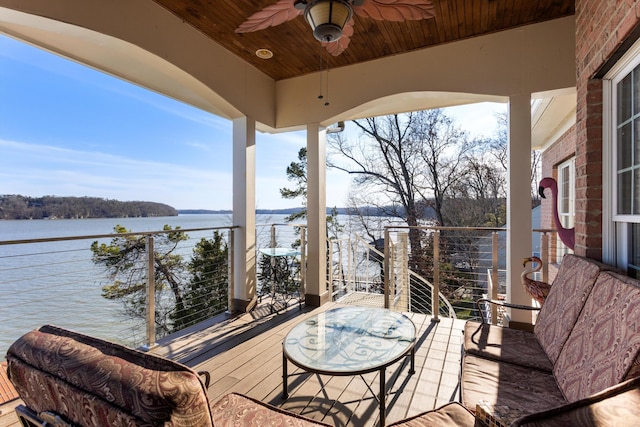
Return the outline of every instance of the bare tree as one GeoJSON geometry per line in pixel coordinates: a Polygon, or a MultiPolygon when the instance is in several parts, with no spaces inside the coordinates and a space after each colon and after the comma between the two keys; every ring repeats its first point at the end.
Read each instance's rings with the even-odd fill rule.
{"type": "MultiPolygon", "coordinates": [[[[394,115],[353,121],[361,133],[358,139],[347,139],[344,134],[334,134],[328,139],[329,155],[328,162],[329,166],[346,172],[353,176],[354,194],[358,194],[362,205],[377,207],[379,213],[400,218],[410,227],[420,226],[432,209],[439,224],[445,223],[442,207],[448,193],[466,174],[465,168],[461,167],[472,145],[467,137],[442,110],[429,110],[398,115],[394,115]]],[[[425,253],[418,229],[410,229],[409,234],[413,267],[420,265],[425,253]]]]}
{"type": "Polygon", "coordinates": [[[506,218],[507,167],[508,161],[507,127],[508,123],[506,113],[496,114],[498,127],[493,137],[478,139],[474,142],[472,149],[467,152],[465,162],[466,174],[463,180],[453,187],[454,191],[450,195],[445,211],[448,223],[458,226],[482,226],[499,227],[505,224],[506,218]]]}
{"type": "Polygon", "coordinates": [[[540,204],[540,197],[538,191],[538,184],[541,178],[541,151],[532,150],[531,155],[531,195],[532,199],[536,204],[540,204]]]}
{"type": "Polygon", "coordinates": [[[466,133],[456,126],[450,118],[440,109],[419,112],[416,129],[413,134],[417,142],[423,144],[419,153],[425,172],[425,185],[419,191],[423,200],[429,201],[434,210],[439,224],[443,226],[450,225],[446,220],[443,210],[445,199],[451,194],[452,190],[460,185],[470,172],[466,166],[468,155],[474,147],[474,142],[469,139],[466,133]]]}
{"type": "Polygon", "coordinates": [[[486,154],[492,152],[487,145],[482,144],[480,149],[468,155],[464,165],[466,172],[465,179],[453,186],[443,210],[447,223],[457,226],[489,226],[498,227],[504,225],[506,209],[506,170],[490,156],[486,154]]]}
{"type": "MultiPolygon", "coordinates": [[[[492,140],[492,151],[496,157],[496,159],[502,166],[505,171],[507,170],[508,160],[508,133],[509,125],[507,112],[496,114],[498,125],[496,135],[492,140]]],[[[540,174],[541,160],[541,152],[536,150],[531,150],[531,173],[530,177],[531,187],[531,196],[533,201],[539,201],[538,190],[538,183],[541,178],[540,174]]]]}
{"type": "Polygon", "coordinates": [[[490,144],[492,151],[492,155],[506,172],[508,165],[508,131],[509,127],[507,112],[504,113],[499,113],[495,115],[498,125],[495,137],[490,140],[490,144]]]}
{"type": "Polygon", "coordinates": [[[425,218],[425,200],[434,209],[437,221],[444,226],[446,221],[440,209],[450,189],[462,180],[467,172],[462,166],[466,160],[466,155],[473,146],[466,134],[441,110],[437,109],[353,121],[362,133],[356,140],[346,138],[343,134],[334,134],[329,140],[329,166],[351,174],[358,193],[366,198],[367,204],[379,208],[384,214],[402,218],[410,225],[417,225],[418,220],[425,218]]]}

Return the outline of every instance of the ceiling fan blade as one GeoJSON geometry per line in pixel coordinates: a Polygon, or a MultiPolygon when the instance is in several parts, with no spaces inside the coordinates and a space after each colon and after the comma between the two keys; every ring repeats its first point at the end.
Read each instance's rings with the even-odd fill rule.
{"type": "Polygon", "coordinates": [[[435,8],[431,0],[365,0],[362,5],[353,7],[354,12],[359,16],[376,20],[383,21],[381,20],[400,22],[408,20],[419,20],[432,18],[435,14],[434,10],[435,8]]]}
{"type": "Polygon", "coordinates": [[[265,29],[271,27],[276,26],[293,19],[301,15],[304,11],[294,7],[294,0],[280,0],[277,2],[268,6],[252,15],[235,30],[236,33],[252,32],[265,29]]]}

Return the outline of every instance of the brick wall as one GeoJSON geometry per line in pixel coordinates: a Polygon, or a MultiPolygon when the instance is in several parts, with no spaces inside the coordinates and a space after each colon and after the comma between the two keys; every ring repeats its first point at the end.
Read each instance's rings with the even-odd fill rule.
{"type": "Polygon", "coordinates": [[[575,133],[576,169],[576,245],[575,250],[577,254],[600,260],[602,256],[602,96],[602,80],[592,78],[619,48],[640,20],[640,0],[576,0],[576,55],[577,77],[577,104],[575,133]]]}

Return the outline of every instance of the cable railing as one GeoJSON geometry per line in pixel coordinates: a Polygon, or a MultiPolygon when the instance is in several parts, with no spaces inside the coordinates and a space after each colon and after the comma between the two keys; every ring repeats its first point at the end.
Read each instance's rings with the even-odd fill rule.
{"type": "MultiPolygon", "coordinates": [[[[410,287],[413,291],[410,293],[411,297],[411,307],[418,307],[420,312],[428,312],[432,307],[432,300],[434,292],[434,285],[427,280],[414,272],[409,271],[410,277],[410,287]],[[429,292],[420,292],[417,290],[426,290],[429,292]]],[[[444,317],[457,318],[456,312],[454,308],[444,295],[440,291],[439,296],[440,303],[438,309],[438,315],[444,317]]],[[[411,308],[407,311],[412,312],[411,308]]]]}
{"type": "Polygon", "coordinates": [[[214,227],[143,232],[124,232],[76,236],[0,241],[0,293],[3,303],[0,307],[0,324],[4,325],[0,339],[0,353],[4,354],[9,345],[26,331],[48,323],[113,340],[134,347],[152,346],[158,339],[228,310],[232,295],[230,291],[232,260],[229,249],[233,244],[233,227],[214,227]]]}
{"type": "MultiPolygon", "coordinates": [[[[26,331],[48,323],[113,340],[132,347],[152,347],[157,340],[228,310],[233,300],[232,256],[234,227],[226,226],[152,231],[93,234],[0,241],[0,293],[3,303],[0,307],[0,323],[4,326],[0,338],[0,354],[4,354],[9,345],[26,331]],[[91,248],[95,241],[98,252],[103,247],[101,262],[95,263],[96,256],[91,248]],[[124,246],[135,258],[123,256],[124,246]]],[[[306,224],[265,224],[256,226],[257,246],[264,248],[279,245],[289,246],[302,238],[301,250],[305,251],[304,234],[306,224]]],[[[304,269],[297,268],[295,280],[304,289],[304,269]]]]}
{"type": "Polygon", "coordinates": [[[384,306],[398,311],[431,314],[435,319],[439,316],[467,318],[480,318],[473,303],[487,290],[486,264],[492,262],[492,253],[500,253],[499,240],[492,238],[492,234],[506,233],[504,229],[423,227],[404,227],[395,226],[385,228],[384,240],[375,242],[367,242],[355,235],[332,241],[330,257],[332,266],[328,280],[332,285],[334,299],[344,302],[384,306]]]}
{"type": "Polygon", "coordinates": [[[328,257],[330,264],[327,278],[334,300],[338,300],[349,294],[358,293],[365,295],[375,294],[382,294],[384,290],[384,278],[381,267],[384,257],[384,253],[355,233],[343,238],[329,240],[329,250],[328,257]]]}
{"type": "MultiPolygon", "coordinates": [[[[0,336],[0,354],[25,331],[49,323],[114,340],[133,347],[152,346],[157,339],[191,326],[228,310],[233,300],[233,266],[234,226],[115,233],[0,241],[0,320],[4,332],[0,336]],[[137,258],[127,258],[122,254],[125,246],[137,258]],[[173,276],[167,276],[167,268],[173,272],[173,276]]],[[[506,292],[505,229],[421,227],[415,228],[394,226],[386,229],[384,241],[369,242],[353,234],[337,239],[330,239],[328,247],[327,284],[334,299],[342,302],[385,307],[400,311],[469,319],[481,318],[474,303],[477,298],[506,292]]],[[[273,224],[256,225],[258,295],[269,279],[264,273],[265,262],[258,249],[280,247],[297,248],[287,260],[291,281],[287,292],[297,293],[297,301],[304,301],[306,278],[306,224],[273,224]]],[[[534,230],[541,233],[540,256],[543,260],[543,268],[536,279],[548,281],[547,260],[559,258],[552,230],[534,230]]]]}
{"type": "MultiPolygon", "coordinates": [[[[399,311],[431,314],[435,319],[439,316],[478,320],[482,318],[475,303],[478,299],[489,296],[506,298],[506,228],[468,227],[441,227],[427,226],[421,227],[391,226],[385,228],[384,238],[374,242],[368,242],[361,238],[353,235],[331,240],[329,257],[331,265],[328,276],[334,299],[347,303],[372,305],[390,308],[399,311]],[[433,303],[436,293],[438,304],[433,303]]],[[[538,280],[548,281],[548,263],[556,253],[555,232],[551,230],[533,230],[540,234],[539,253],[532,254],[543,259],[543,268],[538,280]]]]}

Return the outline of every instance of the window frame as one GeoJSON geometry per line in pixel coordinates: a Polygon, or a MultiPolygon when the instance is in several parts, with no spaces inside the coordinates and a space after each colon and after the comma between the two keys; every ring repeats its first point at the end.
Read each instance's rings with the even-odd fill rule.
{"type": "Polygon", "coordinates": [[[558,184],[558,202],[559,200],[558,212],[561,220],[566,219],[566,221],[562,221],[564,228],[571,228],[574,226],[575,216],[575,157],[572,158],[562,163],[557,166],[558,184]],[[565,188],[563,178],[563,172],[564,170],[568,171],[568,196],[565,192],[565,188]],[[564,211],[564,203],[565,196],[568,200],[568,211],[564,211]]]}
{"type": "MultiPolygon", "coordinates": [[[[573,228],[575,221],[575,156],[555,166],[556,168],[558,193],[557,200],[557,208],[559,218],[563,227],[568,228],[573,228]],[[565,194],[563,176],[563,169],[568,171],[568,198],[568,210],[564,212],[563,201],[565,194]]],[[[560,262],[563,256],[568,253],[574,252],[559,239],[557,239],[556,248],[557,262],[560,262]]]]}
{"type": "MultiPolygon", "coordinates": [[[[617,122],[618,100],[618,84],[636,68],[640,66],[640,41],[637,41],[608,72],[603,79],[603,136],[602,140],[603,190],[602,202],[603,206],[603,261],[616,265],[620,268],[627,269],[631,255],[629,240],[631,225],[640,223],[640,214],[618,214],[618,172],[617,168],[618,144],[618,127],[617,122]]],[[[640,129],[635,133],[640,134],[640,129]]],[[[636,92],[640,92],[639,86],[636,92]]]]}

